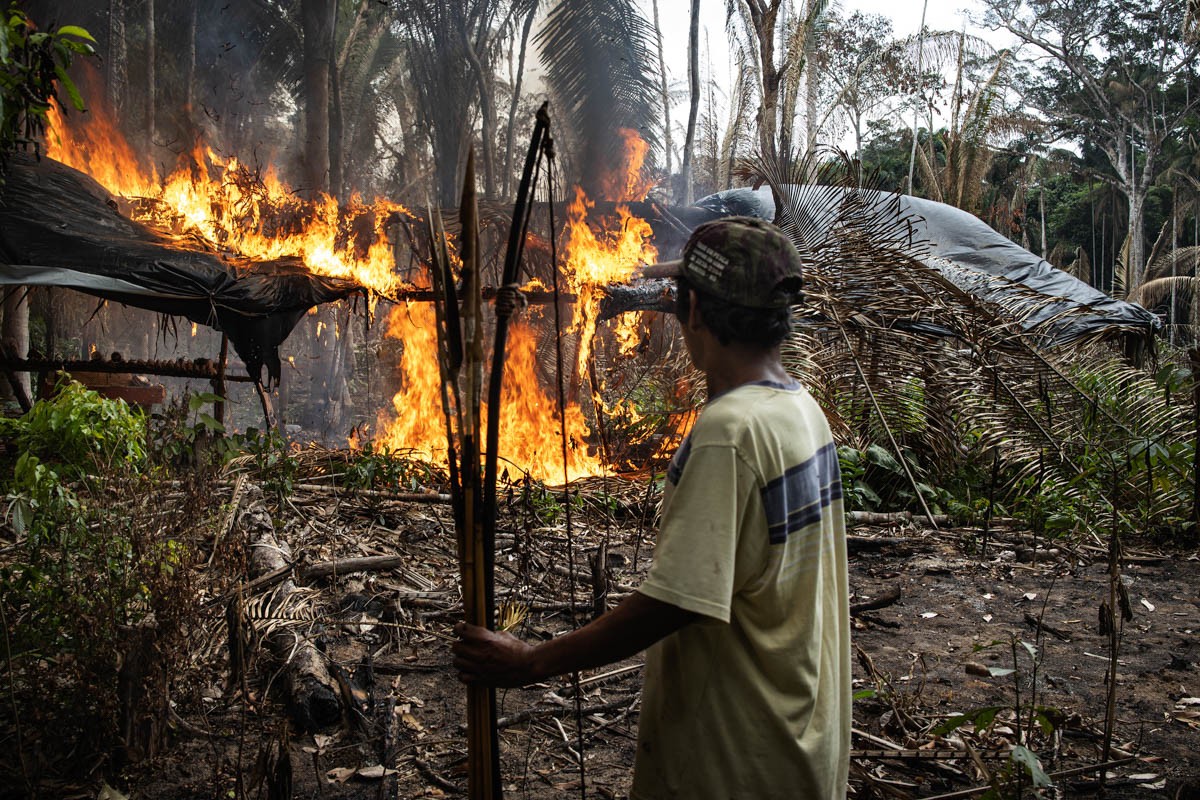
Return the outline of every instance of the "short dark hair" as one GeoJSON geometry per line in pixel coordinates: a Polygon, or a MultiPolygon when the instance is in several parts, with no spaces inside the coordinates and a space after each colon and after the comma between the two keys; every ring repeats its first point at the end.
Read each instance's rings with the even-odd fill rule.
{"type": "Polygon", "coordinates": [[[683,276],[676,278],[676,296],[675,315],[685,324],[690,314],[691,292],[695,292],[698,312],[703,323],[716,337],[723,346],[736,342],[754,347],[770,349],[780,345],[792,332],[792,317],[790,307],[774,308],[753,308],[731,304],[721,299],[697,289],[683,276]]]}

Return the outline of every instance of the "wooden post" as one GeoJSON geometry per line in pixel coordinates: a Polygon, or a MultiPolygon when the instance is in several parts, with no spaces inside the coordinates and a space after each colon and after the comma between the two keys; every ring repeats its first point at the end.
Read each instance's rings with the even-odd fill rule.
{"type": "Polygon", "coordinates": [[[265,419],[266,427],[268,431],[277,428],[277,422],[275,413],[268,393],[262,383],[261,379],[255,379],[254,384],[261,403],[265,419]]]}
{"type": "Polygon", "coordinates": [[[217,398],[213,405],[213,417],[224,428],[224,418],[225,400],[227,388],[225,379],[228,359],[228,336],[222,332],[221,344],[216,376],[212,381],[213,391],[217,398]]]}

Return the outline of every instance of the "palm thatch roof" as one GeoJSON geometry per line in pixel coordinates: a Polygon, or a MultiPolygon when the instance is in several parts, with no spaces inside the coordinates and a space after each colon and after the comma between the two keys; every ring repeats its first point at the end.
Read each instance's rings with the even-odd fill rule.
{"type": "MultiPolygon", "coordinates": [[[[871,235],[889,240],[878,243],[906,253],[919,264],[929,268],[953,285],[1048,344],[1068,344],[1083,340],[1129,334],[1147,337],[1161,326],[1157,317],[1137,304],[1116,299],[1061,270],[993,230],[990,226],[967,212],[936,201],[867,189],[789,183],[780,187],[787,207],[776,210],[776,191],[769,185],[727,190],[699,200],[695,205],[719,215],[749,215],[787,224],[790,214],[805,231],[804,238],[824,240],[837,229],[875,228],[871,235]],[[855,222],[846,219],[847,208],[852,208],[855,222]]],[[[896,298],[886,289],[893,279],[887,279],[878,287],[890,306],[896,298]]],[[[940,328],[942,333],[953,333],[952,326],[940,328]]],[[[922,319],[930,315],[912,309],[922,319]]]]}
{"type": "MultiPolygon", "coordinates": [[[[793,240],[807,261],[805,304],[797,309],[801,324],[783,353],[790,370],[804,381],[825,409],[840,445],[880,455],[874,463],[890,463],[914,510],[946,511],[947,494],[933,487],[954,486],[955,503],[991,481],[997,502],[1029,502],[1030,497],[1054,496],[1058,525],[1093,531],[1109,524],[1117,509],[1141,506],[1150,520],[1180,514],[1192,503],[1179,488],[1189,484],[1176,474],[1167,491],[1145,494],[1150,465],[1130,460],[1129,453],[1161,452],[1188,438],[1190,407],[1162,395],[1153,375],[1126,360],[1110,341],[1114,337],[1148,340],[1158,328],[1157,318],[1139,306],[1115,300],[1045,263],[963,212],[936,203],[859,188],[852,164],[835,161],[819,166],[812,160],[761,160],[743,164],[743,175],[763,188],[727,191],[699,202],[712,215],[745,214],[773,219],[793,240]]],[[[969,499],[976,514],[984,497],[969,499]]]]}

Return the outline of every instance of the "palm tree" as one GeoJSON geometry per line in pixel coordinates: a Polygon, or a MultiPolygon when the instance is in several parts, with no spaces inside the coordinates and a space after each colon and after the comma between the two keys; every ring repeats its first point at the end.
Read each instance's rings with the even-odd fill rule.
{"type": "Polygon", "coordinates": [[[1128,299],[1152,310],[1160,310],[1166,320],[1168,337],[1173,341],[1196,342],[1200,337],[1200,246],[1188,246],[1172,249],[1154,257],[1146,269],[1144,281],[1129,293],[1128,299]]]}

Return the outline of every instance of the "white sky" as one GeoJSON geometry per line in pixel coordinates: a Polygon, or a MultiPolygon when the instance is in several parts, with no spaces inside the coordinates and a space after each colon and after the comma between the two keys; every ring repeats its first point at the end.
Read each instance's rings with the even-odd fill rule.
{"type": "MultiPolygon", "coordinates": [[[[731,81],[732,68],[729,51],[728,34],[725,27],[726,0],[701,0],[701,70],[704,77],[711,75],[719,86],[728,86],[731,81]],[[710,58],[705,61],[705,43],[710,58]]],[[[658,0],[659,14],[664,37],[664,59],[672,89],[683,88],[686,94],[687,70],[687,53],[691,0],[658,0]]],[[[856,11],[884,16],[892,20],[894,36],[898,38],[918,33],[924,0],[834,0],[832,5],[845,17],[856,11]]],[[[965,25],[968,32],[998,44],[1001,40],[998,35],[970,23],[967,15],[982,16],[980,0],[928,0],[924,23],[932,30],[961,30],[965,25]]],[[[680,127],[679,117],[686,119],[686,101],[672,104],[672,128],[680,127]]],[[[640,0],[648,19],[652,19],[651,0],[640,0]]]]}
{"type": "MultiPolygon", "coordinates": [[[[659,0],[659,13],[664,35],[664,57],[672,80],[687,80],[687,46],[691,0],[659,0]]],[[[922,0],[836,0],[832,5],[846,17],[856,11],[884,16],[892,19],[894,36],[901,37],[915,33],[919,30],[923,5],[922,0]]],[[[928,0],[925,25],[935,30],[959,30],[967,22],[966,13],[981,15],[979,0],[928,0]]],[[[706,29],[713,62],[726,62],[728,58],[727,34],[725,28],[726,0],[701,0],[702,43],[706,29]]],[[[651,0],[638,0],[646,9],[647,19],[651,14],[651,0]]],[[[982,29],[968,24],[968,32],[987,35],[982,29]]]]}

